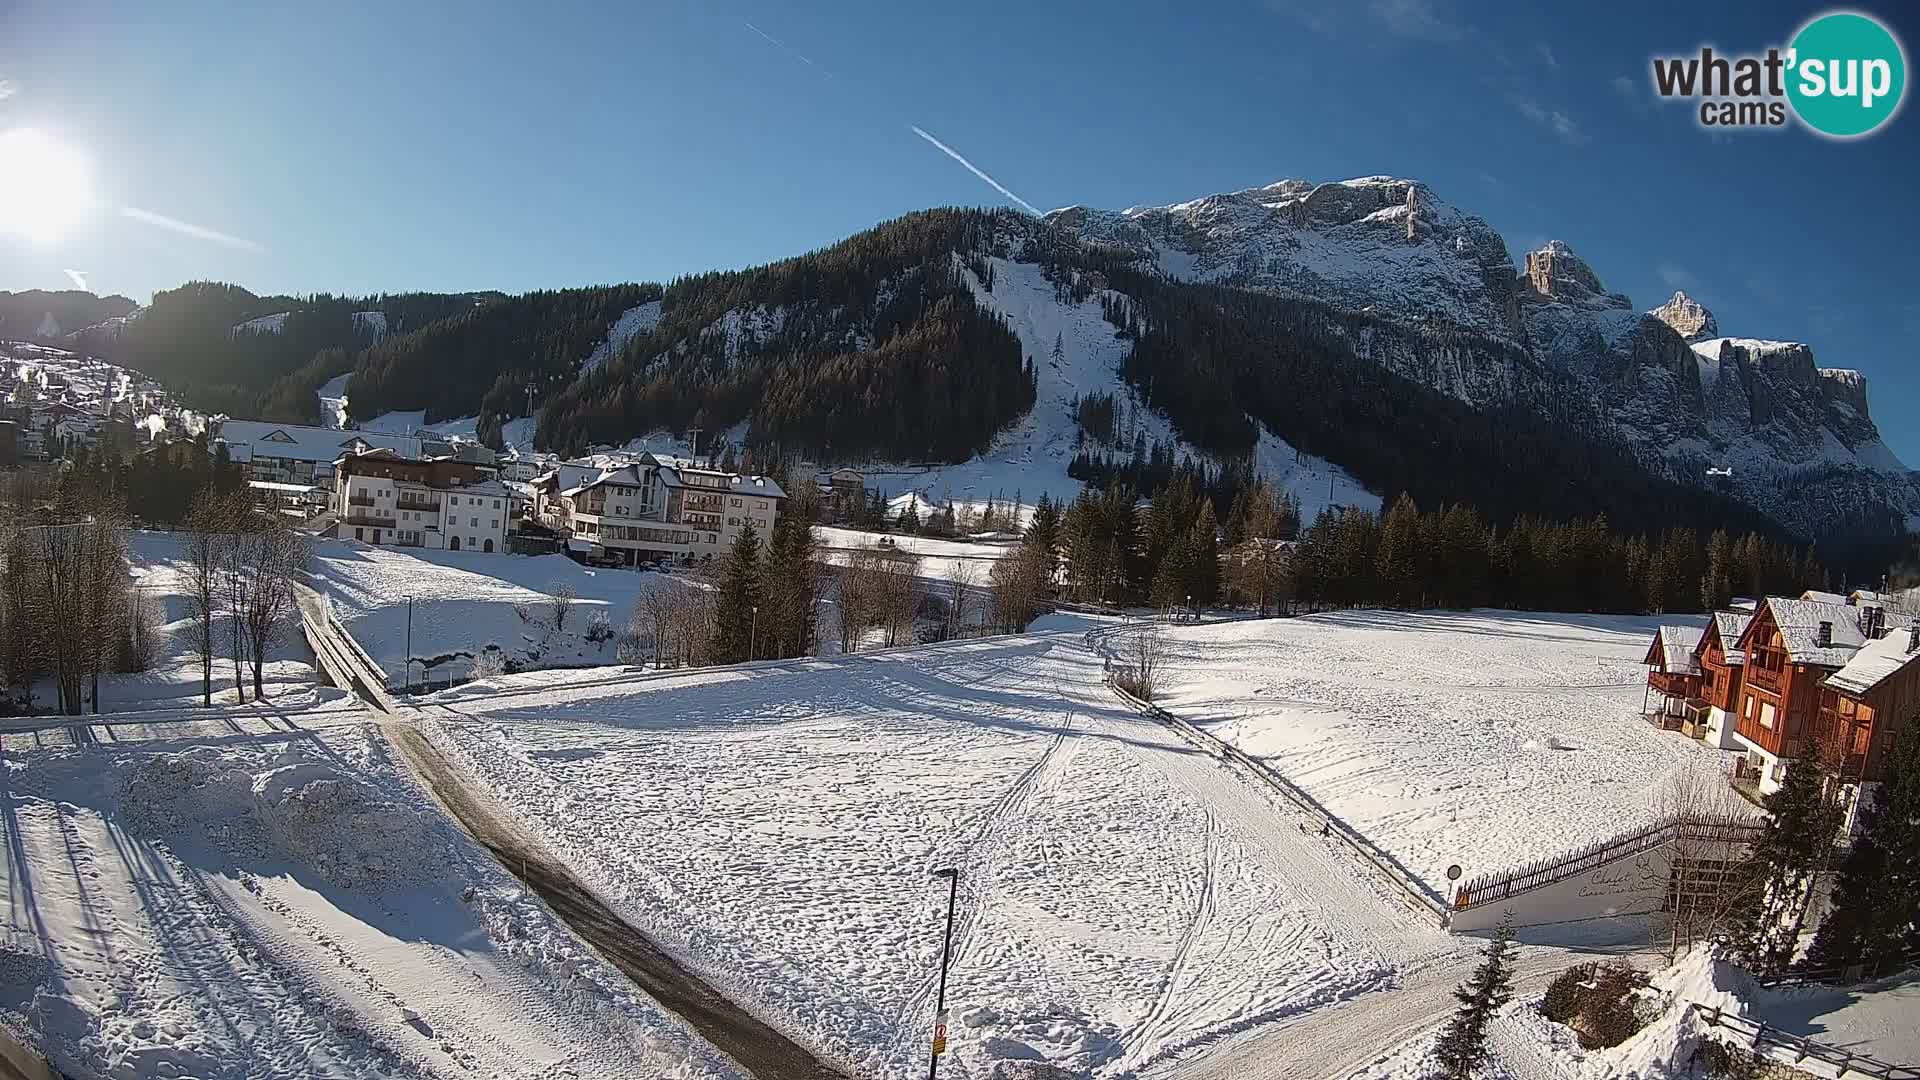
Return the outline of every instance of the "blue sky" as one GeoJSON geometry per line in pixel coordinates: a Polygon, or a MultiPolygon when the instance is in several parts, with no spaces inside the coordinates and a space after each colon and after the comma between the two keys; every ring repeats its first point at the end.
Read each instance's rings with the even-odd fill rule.
{"type": "MultiPolygon", "coordinates": [[[[1920,220],[1911,191],[1920,157],[1920,119],[1910,107],[1877,137],[1839,144],[1796,130],[1713,138],[1681,107],[1650,102],[1649,55],[1778,45],[1820,7],[1802,4],[1491,5],[1409,0],[1143,4],[845,2],[744,6],[698,3],[216,5],[0,1],[0,130],[29,125],[82,149],[96,177],[96,213],[50,246],[0,237],[0,289],[68,287],[67,269],[82,269],[93,288],[137,297],[195,278],[235,281],[259,292],[507,289],[654,279],[797,254],[914,208],[1005,200],[909,129],[919,124],[1038,207],[1164,203],[1289,177],[1411,176],[1495,224],[1519,254],[1550,237],[1564,240],[1642,308],[1683,287],[1714,309],[1724,333],[1809,340],[1822,364],[1865,370],[1881,431],[1909,463],[1918,463],[1920,220]],[[191,235],[122,216],[130,206],[222,235],[191,235]]],[[[1867,4],[1913,47],[1920,17],[1898,4],[1867,4]]]]}

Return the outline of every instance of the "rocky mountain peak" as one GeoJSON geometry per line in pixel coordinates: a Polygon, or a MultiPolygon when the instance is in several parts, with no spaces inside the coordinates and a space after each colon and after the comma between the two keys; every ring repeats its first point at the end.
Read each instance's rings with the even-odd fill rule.
{"type": "Polygon", "coordinates": [[[1716,320],[1710,311],[1682,291],[1676,291],[1666,303],[1647,313],[1658,319],[1676,331],[1689,344],[1719,337],[1719,333],[1716,320]]]}
{"type": "Polygon", "coordinates": [[[1536,299],[1587,307],[1625,308],[1631,305],[1624,295],[1607,293],[1596,272],[1563,241],[1551,240],[1526,255],[1523,277],[1526,285],[1536,299]]]}

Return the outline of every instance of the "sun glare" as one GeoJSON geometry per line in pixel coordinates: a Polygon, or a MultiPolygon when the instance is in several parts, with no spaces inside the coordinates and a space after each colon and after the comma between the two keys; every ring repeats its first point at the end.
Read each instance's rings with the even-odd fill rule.
{"type": "Polygon", "coordinates": [[[33,128],[18,128],[0,132],[0,234],[19,237],[37,245],[54,245],[90,211],[94,199],[87,161],[77,150],[33,128]]]}

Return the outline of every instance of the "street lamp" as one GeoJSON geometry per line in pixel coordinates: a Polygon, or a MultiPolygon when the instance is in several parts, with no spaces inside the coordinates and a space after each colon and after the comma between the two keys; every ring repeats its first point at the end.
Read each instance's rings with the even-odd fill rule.
{"type": "Polygon", "coordinates": [[[946,877],[949,881],[949,899],[946,930],[942,954],[936,1002],[935,1026],[931,1049],[928,1080],[935,1080],[938,1061],[946,1046],[946,1022],[945,995],[957,894],[958,868],[947,867],[932,872],[935,878],[946,877]]]}
{"type": "Polygon", "coordinates": [[[754,603],[751,608],[749,657],[746,659],[750,661],[757,658],[757,619],[758,605],[754,603]]]}
{"type": "Polygon", "coordinates": [[[408,607],[406,645],[406,656],[405,676],[406,688],[409,692],[412,688],[411,677],[411,667],[414,658],[411,643],[411,636],[414,600],[409,594],[407,598],[408,607]]]}
{"type": "Polygon", "coordinates": [[[1193,609],[1192,597],[1190,593],[1186,595],[1186,605],[1190,618],[1197,621],[1197,612],[1193,609]]]}

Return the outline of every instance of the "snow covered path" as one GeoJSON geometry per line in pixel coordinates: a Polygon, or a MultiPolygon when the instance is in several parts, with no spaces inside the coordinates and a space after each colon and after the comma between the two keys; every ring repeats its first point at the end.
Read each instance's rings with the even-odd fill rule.
{"type": "Polygon", "coordinates": [[[998,1061],[1039,1059],[1102,1076],[1149,1075],[1191,1061],[1197,1068],[1235,1036],[1395,986],[1425,971],[1449,987],[1478,944],[1415,922],[1376,892],[1341,852],[1302,830],[1292,809],[1156,723],[1124,708],[1100,682],[1100,661],[1075,634],[1037,634],[760,670],[705,671],[628,683],[538,691],[539,675],[513,678],[511,695],[444,694],[445,717],[423,722],[428,737],[636,925],[761,1016],[869,1077],[912,1077],[923,1067],[945,894],[926,875],[941,864],[961,867],[963,891],[949,991],[954,1049],[948,1075],[986,1077],[998,1061]]]}

